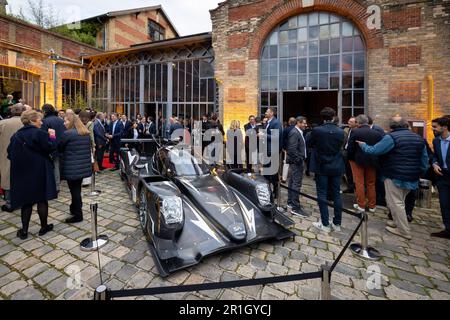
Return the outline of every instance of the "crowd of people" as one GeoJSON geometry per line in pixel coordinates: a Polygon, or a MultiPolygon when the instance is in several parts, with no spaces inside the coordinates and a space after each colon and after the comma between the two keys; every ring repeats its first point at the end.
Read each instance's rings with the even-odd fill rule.
{"type": "MultiPolygon", "coordinates": [[[[109,162],[115,167],[111,170],[119,170],[119,155],[123,139],[135,139],[152,138],[158,135],[170,139],[176,131],[181,129],[190,133],[199,129],[203,137],[211,130],[228,142],[232,141],[233,150],[227,150],[226,166],[231,169],[244,169],[251,172],[270,167],[274,159],[282,159],[289,167],[287,208],[292,214],[302,217],[310,216],[303,207],[298,193],[301,189],[304,175],[314,174],[320,211],[320,221],[313,224],[316,229],[323,232],[340,231],[342,223],[342,193],[356,193],[355,211],[375,213],[377,206],[387,206],[390,211],[390,219],[385,227],[388,232],[407,239],[411,239],[410,224],[421,177],[432,180],[438,191],[445,230],[431,235],[437,237],[450,239],[450,172],[449,135],[450,117],[442,117],[433,122],[435,137],[432,150],[424,139],[410,130],[408,122],[398,116],[392,117],[388,133],[374,123],[370,117],[363,115],[351,118],[346,128],[339,128],[339,121],[333,108],[326,108],[321,111],[322,123],[309,125],[305,117],[291,118],[285,125],[277,118],[275,109],[269,108],[263,117],[250,116],[248,123],[241,127],[239,120],[232,121],[226,132],[216,114],[204,115],[199,122],[174,116],[167,121],[160,114],[156,121],[153,117],[137,115],[136,119],[115,113],[109,115],[91,110],[56,110],[52,105],[46,104],[39,110],[34,110],[20,102],[8,107],[8,116],[0,122],[0,166],[1,184],[6,202],[2,207],[3,212],[21,208],[22,227],[17,234],[22,240],[27,238],[32,208],[36,204],[41,223],[40,236],[54,229],[48,222],[48,201],[58,198],[61,181],[66,181],[72,198],[67,223],[77,223],[83,221],[81,189],[83,185],[88,185],[90,177],[97,172],[105,170],[104,161],[105,153],[109,152],[109,162]],[[328,201],[334,202],[334,215],[331,221],[328,209],[328,201]],[[261,162],[260,153],[265,148],[270,162],[261,162]],[[341,192],[342,177],[345,177],[347,188],[341,192]],[[257,144],[256,150],[250,142],[256,139],[257,144]]],[[[265,175],[277,198],[280,176],[277,170],[265,175]]],[[[202,150],[215,142],[214,136],[202,140],[202,150]]]]}

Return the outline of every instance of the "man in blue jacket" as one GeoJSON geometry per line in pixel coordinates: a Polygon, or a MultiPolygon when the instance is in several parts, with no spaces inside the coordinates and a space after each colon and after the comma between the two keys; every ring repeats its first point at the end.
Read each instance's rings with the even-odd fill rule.
{"type": "Polygon", "coordinates": [[[393,217],[394,221],[388,221],[386,230],[391,233],[402,237],[408,240],[412,239],[410,228],[405,211],[405,201],[407,196],[411,191],[418,189],[420,177],[427,171],[429,164],[429,160],[426,146],[422,137],[409,130],[409,123],[398,116],[391,118],[390,124],[391,132],[383,137],[383,139],[374,146],[370,146],[363,142],[357,141],[359,145],[364,153],[380,157],[386,192],[386,201],[393,217]]]}
{"type": "Polygon", "coordinates": [[[450,151],[450,134],[449,130],[450,126],[450,119],[443,117],[436,120],[436,132],[438,136],[434,139],[433,144],[435,151],[433,161],[433,168],[437,176],[438,176],[436,184],[439,192],[439,199],[443,221],[445,228],[443,231],[431,234],[431,236],[441,238],[450,239],[450,151]]]}
{"type": "MultiPolygon", "coordinates": [[[[271,167],[272,162],[277,156],[279,164],[280,155],[283,145],[283,130],[281,122],[276,118],[276,110],[273,108],[268,108],[266,112],[266,116],[268,120],[265,132],[266,136],[267,148],[267,155],[270,159],[270,163],[263,165],[266,169],[271,167]],[[272,150],[272,140],[277,138],[277,150],[272,150]]],[[[265,177],[273,187],[274,195],[277,199],[278,197],[279,166],[277,166],[275,174],[266,174],[265,177]]],[[[265,135],[262,132],[258,135],[265,135]]]]}
{"type": "Polygon", "coordinates": [[[310,167],[310,171],[315,174],[317,194],[319,201],[319,205],[321,216],[321,222],[312,223],[317,229],[328,233],[332,229],[336,231],[341,231],[342,215],[342,199],[340,191],[341,176],[345,173],[345,165],[342,150],[345,139],[345,135],[344,131],[338,127],[334,120],[336,113],[334,109],[328,107],[321,110],[321,117],[324,123],[312,131],[309,142],[312,149],[310,167]],[[334,219],[330,225],[327,198],[327,193],[330,186],[334,205],[334,219]]]}
{"type": "Polygon", "coordinates": [[[115,112],[111,116],[111,122],[109,127],[109,131],[107,137],[110,142],[110,155],[109,153],[110,162],[115,165],[114,171],[119,169],[119,156],[121,143],[121,139],[123,135],[124,131],[124,127],[122,123],[118,118],[118,116],[115,112]]]}

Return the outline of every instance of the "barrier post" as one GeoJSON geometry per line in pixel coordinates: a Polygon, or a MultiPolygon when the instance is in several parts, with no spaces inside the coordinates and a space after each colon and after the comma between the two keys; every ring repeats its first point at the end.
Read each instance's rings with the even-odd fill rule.
{"type": "Polygon", "coordinates": [[[108,240],[108,238],[106,235],[102,235],[98,236],[97,233],[97,217],[98,203],[93,203],[90,205],[91,217],[91,230],[92,236],[91,238],[87,238],[82,241],[80,245],[82,251],[94,251],[102,247],[107,244],[108,240]]]}
{"type": "Polygon", "coordinates": [[[95,197],[100,195],[101,193],[101,191],[95,189],[95,177],[96,175],[94,171],[91,178],[91,190],[89,194],[90,197],[95,197]]]}
{"type": "Polygon", "coordinates": [[[278,181],[277,194],[277,210],[280,212],[284,213],[285,211],[285,210],[281,205],[281,186],[282,174],[280,176],[280,167],[281,169],[281,173],[282,173],[283,163],[283,156],[281,152],[279,159],[278,181]]]}
{"type": "Polygon", "coordinates": [[[322,265],[321,269],[322,273],[321,290],[321,300],[331,300],[331,267],[327,265],[322,265]]]}
{"type": "Polygon", "coordinates": [[[94,293],[94,300],[104,301],[108,300],[112,300],[111,299],[109,292],[109,289],[104,285],[99,285],[101,286],[97,287],[94,293]]]}
{"type": "Polygon", "coordinates": [[[368,241],[368,216],[367,212],[364,212],[363,217],[363,221],[360,232],[361,238],[361,243],[354,243],[350,245],[350,250],[357,256],[363,259],[373,261],[377,261],[381,259],[381,255],[378,250],[374,248],[369,246],[368,241]]]}

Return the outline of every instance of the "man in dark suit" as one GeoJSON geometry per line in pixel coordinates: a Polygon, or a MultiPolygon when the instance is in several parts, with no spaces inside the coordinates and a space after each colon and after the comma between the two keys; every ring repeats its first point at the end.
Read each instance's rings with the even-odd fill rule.
{"type": "Polygon", "coordinates": [[[157,133],[156,123],[154,121],[153,117],[148,117],[148,123],[149,127],[148,131],[151,137],[151,135],[156,135],[157,133]]]}
{"type": "Polygon", "coordinates": [[[94,139],[96,147],[95,150],[95,158],[98,165],[100,171],[104,170],[103,163],[104,155],[106,147],[108,141],[106,137],[106,133],[107,133],[106,129],[103,123],[104,123],[104,117],[103,113],[98,113],[95,120],[94,125],[93,132],[94,130],[94,139]]]}
{"type": "Polygon", "coordinates": [[[121,121],[124,128],[124,132],[128,132],[131,128],[132,126],[132,122],[128,120],[127,116],[126,115],[122,115],[121,117],[121,121]]]}
{"type": "Polygon", "coordinates": [[[297,119],[292,117],[292,118],[289,119],[287,127],[283,129],[283,150],[287,150],[288,143],[289,137],[290,132],[295,128],[297,123],[297,119]]]}
{"type": "MultiPolygon", "coordinates": [[[[273,157],[278,157],[278,161],[279,161],[282,148],[283,129],[280,121],[276,117],[276,110],[271,107],[267,109],[266,114],[267,119],[268,119],[265,131],[267,147],[267,155],[270,159],[269,163],[264,165],[264,169],[271,168],[272,163],[275,158],[273,157]],[[272,150],[272,140],[275,144],[276,150],[272,150]],[[273,141],[276,139],[277,141],[273,141]]],[[[279,166],[275,169],[276,173],[272,174],[269,173],[264,175],[267,180],[273,185],[273,189],[275,198],[278,198],[279,166]]],[[[264,133],[259,132],[259,136],[264,136],[264,133]]]]}
{"type": "Polygon", "coordinates": [[[344,131],[338,127],[334,121],[336,113],[334,109],[330,108],[326,108],[321,111],[323,124],[312,131],[310,139],[310,146],[312,149],[310,168],[311,172],[315,173],[317,194],[319,201],[319,206],[321,214],[321,222],[312,223],[316,228],[327,233],[331,231],[331,228],[336,231],[340,231],[342,219],[342,200],[340,192],[340,183],[342,175],[345,173],[345,166],[342,151],[342,147],[344,143],[345,137],[344,131]],[[333,221],[330,227],[327,199],[327,192],[330,185],[335,208],[333,221]]]}
{"type": "Polygon", "coordinates": [[[439,192],[439,198],[442,216],[445,227],[443,231],[431,234],[431,236],[441,238],[450,239],[450,151],[450,134],[449,130],[450,126],[450,119],[445,117],[436,120],[437,125],[436,129],[438,136],[434,139],[433,144],[435,151],[433,161],[433,167],[436,174],[438,176],[436,184],[439,192]]]}
{"type": "Polygon", "coordinates": [[[252,167],[254,160],[258,160],[257,159],[253,159],[253,157],[251,157],[251,153],[257,153],[257,144],[256,146],[252,146],[252,149],[250,149],[250,139],[253,138],[252,140],[257,141],[257,135],[259,131],[259,126],[257,125],[255,115],[254,117],[253,115],[249,117],[249,123],[244,126],[245,134],[245,148],[246,158],[247,172],[252,172],[252,167]]]}
{"type": "Polygon", "coordinates": [[[113,170],[119,170],[119,156],[121,143],[121,139],[125,130],[122,121],[118,120],[118,114],[114,113],[111,116],[111,122],[109,127],[109,131],[107,137],[110,142],[110,152],[109,156],[110,158],[110,162],[116,166],[113,170]]]}
{"type": "Polygon", "coordinates": [[[345,176],[347,183],[347,189],[342,192],[345,193],[354,193],[355,189],[355,183],[354,183],[352,170],[348,157],[348,153],[347,151],[349,142],[351,138],[352,134],[357,128],[356,118],[355,117],[351,117],[348,121],[348,128],[343,129],[346,135],[345,136],[344,149],[343,154],[345,166],[346,169],[345,176]]]}
{"type": "Polygon", "coordinates": [[[286,163],[290,165],[291,173],[289,180],[289,184],[288,201],[288,207],[291,211],[292,214],[302,217],[308,217],[309,215],[304,212],[300,204],[299,195],[296,191],[300,192],[301,191],[304,168],[304,162],[307,157],[306,140],[305,142],[304,131],[308,125],[305,117],[297,117],[295,128],[290,131],[286,145],[287,153],[286,163]]]}

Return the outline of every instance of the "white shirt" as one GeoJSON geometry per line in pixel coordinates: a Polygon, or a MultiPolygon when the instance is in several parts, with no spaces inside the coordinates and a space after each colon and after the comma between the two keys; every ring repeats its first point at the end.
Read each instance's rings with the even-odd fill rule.
{"type": "Polygon", "coordinates": [[[306,143],[303,133],[303,131],[299,128],[296,126],[294,127],[300,132],[302,139],[304,143],[304,151],[305,159],[307,158],[307,154],[306,143]]]}

